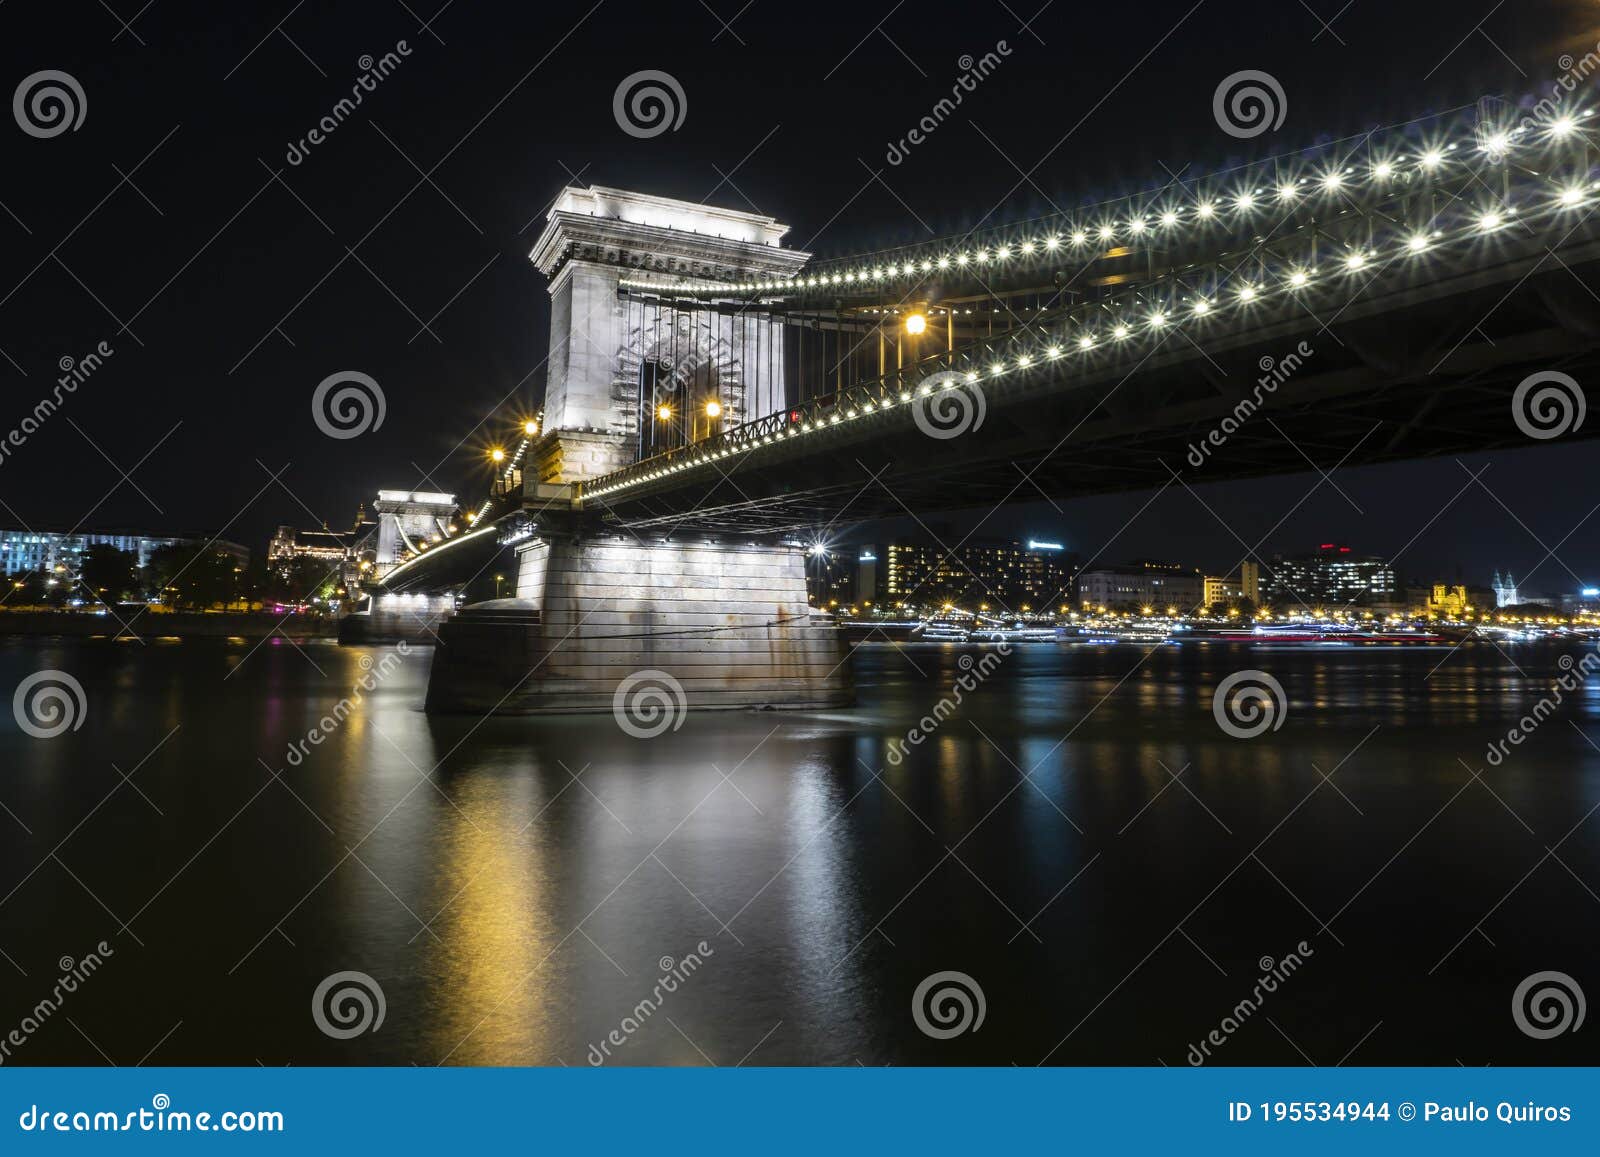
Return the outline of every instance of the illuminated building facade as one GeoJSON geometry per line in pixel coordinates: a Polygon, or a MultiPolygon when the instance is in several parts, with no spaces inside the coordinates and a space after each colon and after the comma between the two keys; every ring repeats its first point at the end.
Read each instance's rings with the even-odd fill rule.
{"type": "Polygon", "coordinates": [[[1204,580],[1204,604],[1208,607],[1220,604],[1234,604],[1247,603],[1259,606],[1260,600],[1259,566],[1256,562],[1246,561],[1241,563],[1238,571],[1233,575],[1226,577],[1206,576],[1204,580]]]}
{"type": "Polygon", "coordinates": [[[1428,612],[1454,618],[1459,618],[1465,615],[1473,606],[1466,586],[1437,583],[1432,585],[1427,607],[1428,612]]]}
{"type": "MultiPolygon", "coordinates": [[[[95,532],[67,533],[25,530],[0,530],[0,572],[9,577],[33,572],[76,575],[80,569],[82,557],[92,546],[107,545],[135,556],[137,567],[148,567],[155,552],[165,547],[204,544],[208,539],[197,537],[160,536],[121,532],[95,532]]],[[[248,564],[249,552],[246,547],[218,540],[213,546],[235,556],[242,565],[248,564]]]]}
{"type": "Polygon", "coordinates": [[[1155,560],[1136,560],[1128,565],[1084,571],[1079,580],[1079,604],[1085,608],[1116,610],[1142,610],[1147,607],[1156,613],[1166,613],[1173,608],[1179,614],[1194,612],[1205,603],[1207,580],[1199,571],[1172,563],[1155,560]]]}
{"type": "MultiPolygon", "coordinates": [[[[873,605],[891,613],[895,610],[934,610],[949,606],[965,610],[1003,614],[1054,613],[1070,602],[1077,560],[1059,541],[1040,539],[1018,540],[973,540],[952,547],[926,542],[903,540],[847,549],[842,558],[853,566],[827,568],[834,584],[825,598],[873,605]],[[848,599],[836,593],[847,585],[848,599]]],[[[823,592],[813,590],[813,602],[826,602],[815,597],[823,592]]]]}
{"type": "Polygon", "coordinates": [[[1274,556],[1269,585],[1269,596],[1274,602],[1301,604],[1326,603],[1383,606],[1394,604],[1402,598],[1393,566],[1380,558],[1355,555],[1348,546],[1325,542],[1314,553],[1294,556],[1274,556]]]}
{"type": "Polygon", "coordinates": [[[335,531],[326,526],[313,530],[306,530],[280,525],[267,546],[267,565],[284,574],[298,560],[308,560],[323,565],[331,573],[337,571],[346,580],[355,580],[364,561],[370,566],[373,555],[377,525],[368,515],[363,504],[358,510],[351,529],[347,531],[335,531]]]}

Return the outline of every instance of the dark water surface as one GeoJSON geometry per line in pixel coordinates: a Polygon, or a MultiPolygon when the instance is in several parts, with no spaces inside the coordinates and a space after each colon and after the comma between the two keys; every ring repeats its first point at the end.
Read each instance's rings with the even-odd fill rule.
{"type": "Polygon", "coordinates": [[[5,1058],[7,1063],[585,1064],[614,1030],[611,1061],[626,1064],[1175,1064],[1253,994],[1262,971],[1307,944],[1297,971],[1229,1029],[1215,1064],[1596,1063],[1600,1024],[1544,1041],[1516,1029],[1511,994],[1526,975],[1559,969],[1599,996],[1600,990],[1600,676],[1571,696],[1497,767],[1484,750],[1547,692],[1562,649],[1252,651],[1239,647],[1018,649],[898,764],[886,755],[964,672],[958,648],[864,649],[856,653],[857,707],[824,713],[698,713],[654,740],[627,736],[608,715],[531,719],[437,718],[420,711],[431,653],[415,649],[296,766],[287,755],[387,650],[278,644],[37,642],[0,644],[0,691],[47,667],[72,673],[86,691],[84,726],[54,739],[32,739],[0,711],[0,1036],[53,992],[60,957],[80,960],[104,939],[113,953],[5,1058]],[[1250,740],[1229,737],[1212,716],[1212,690],[1241,667],[1270,671],[1290,698],[1282,727],[1250,740]],[[345,1041],[324,1035],[311,1015],[317,983],[344,969],[370,974],[385,995],[382,1027],[345,1041]],[[926,1036],[911,1014],[918,982],[947,969],[968,974],[985,995],[982,1027],[947,1040],[926,1036]],[[699,969],[654,1002],[659,979],[694,953],[699,969]]]}

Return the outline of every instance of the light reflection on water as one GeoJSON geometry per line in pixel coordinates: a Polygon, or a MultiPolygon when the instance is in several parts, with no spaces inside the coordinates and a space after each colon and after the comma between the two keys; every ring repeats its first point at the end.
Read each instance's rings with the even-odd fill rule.
{"type": "MultiPolygon", "coordinates": [[[[85,728],[49,742],[0,731],[0,801],[15,814],[0,857],[0,945],[29,975],[8,983],[0,1018],[20,1019],[55,960],[108,939],[115,962],[75,999],[74,1018],[113,1059],[131,1064],[180,1021],[151,1063],[576,1064],[631,1017],[614,1063],[1037,1063],[1173,1063],[1248,990],[1254,962],[1309,938],[1319,953],[1272,1015],[1301,1050],[1329,1064],[1382,1020],[1359,1059],[1367,1063],[1582,1060],[1583,1042],[1551,1041],[1534,1056],[1503,1014],[1510,987],[1528,972],[1594,959],[1594,902],[1561,866],[1529,869],[1600,800],[1595,688],[1587,687],[1504,764],[1464,790],[1488,743],[1531,706],[1557,672],[1555,649],[1428,651],[1253,652],[1236,647],[1019,649],[897,765],[885,758],[961,675],[956,648],[865,648],[856,655],[858,706],[820,713],[699,713],[657,740],[630,739],[606,715],[482,720],[422,714],[429,653],[416,650],[294,767],[285,757],[385,651],[226,642],[144,648],[93,643],[0,645],[0,689],[45,666],[73,672],[89,698],[85,728]],[[1227,737],[1211,718],[1211,690],[1243,666],[1272,670],[1290,695],[1285,727],[1254,741],[1227,737]],[[982,1031],[949,1042],[924,1038],[910,1019],[910,994],[924,975],[951,968],[977,977],[989,1004],[982,1031]],[[382,1029],[346,1042],[319,1034],[307,1007],[318,980],[347,968],[377,977],[388,1004],[382,1029]],[[667,957],[679,961],[706,943],[704,968],[641,1017],[667,957]]],[[[1230,1042],[1222,1063],[1304,1063],[1273,1028],[1256,1025],[1230,1042]]],[[[69,1025],[45,1026],[17,1061],[102,1063],[69,1025]]],[[[1572,874],[1600,888],[1600,820],[1560,845],[1572,874]]]]}

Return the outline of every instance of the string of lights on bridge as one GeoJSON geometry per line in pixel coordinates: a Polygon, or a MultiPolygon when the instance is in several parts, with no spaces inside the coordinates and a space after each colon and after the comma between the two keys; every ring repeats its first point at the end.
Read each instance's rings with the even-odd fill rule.
{"type": "MultiPolygon", "coordinates": [[[[1478,243],[1521,221],[1532,225],[1532,214],[1508,205],[1463,209],[1458,228],[1397,233],[1391,244],[1350,247],[1332,263],[1332,271],[1309,260],[1286,265],[1275,279],[1266,275],[1248,278],[1226,292],[1200,293],[1185,301],[1158,303],[1139,317],[1126,309],[1108,324],[1094,326],[1080,322],[1076,328],[1055,335],[1031,351],[982,363],[981,356],[964,355],[973,367],[940,383],[943,390],[1005,377],[1076,356],[1086,358],[1140,336],[1165,338],[1174,327],[1214,322],[1230,310],[1240,314],[1278,295],[1281,300],[1310,291],[1339,277],[1375,275],[1408,259],[1416,261],[1450,247],[1478,243]]],[[[926,380],[913,389],[902,387],[895,396],[871,397],[872,383],[849,387],[826,403],[814,400],[785,413],[789,423],[765,432],[756,422],[661,456],[668,461],[642,462],[583,488],[584,497],[600,497],[760,447],[829,430],[844,422],[903,406],[934,390],[926,380]]],[[[1600,180],[1556,185],[1534,212],[1561,217],[1599,202],[1600,180]]],[[[1109,302],[1093,302],[1079,308],[1081,312],[1115,313],[1109,302]]],[[[1161,279],[1175,286],[1194,276],[1194,270],[1161,279]]],[[[1127,296],[1148,300],[1156,281],[1127,296]]],[[[912,315],[907,322],[913,325],[922,315],[912,315]]],[[[988,342],[978,348],[993,350],[988,342]]]]}
{"type": "MultiPolygon", "coordinates": [[[[1573,139],[1593,109],[1554,117],[1539,133],[1520,125],[1476,138],[1476,149],[1461,149],[1460,142],[1440,143],[1414,152],[1381,157],[1362,169],[1344,162],[1313,176],[1280,180],[1269,188],[1254,185],[1228,194],[1216,193],[1201,197],[1191,208],[1172,203],[1130,211],[1133,205],[1150,194],[1131,195],[1115,203],[1129,208],[1096,221],[1085,221],[1060,231],[974,249],[949,249],[915,261],[870,265],[861,258],[843,258],[838,264],[856,267],[782,279],[670,281],[623,278],[620,285],[633,290],[690,295],[781,292],[846,287],[873,287],[893,279],[987,266],[1063,252],[1101,256],[1108,245],[1154,241],[1184,226],[1205,226],[1230,220],[1254,222],[1260,213],[1289,206],[1316,196],[1350,196],[1365,190],[1394,192],[1413,179],[1435,179],[1479,153],[1493,160],[1509,160],[1521,142],[1536,137],[1555,144],[1573,139]]],[[[1250,167],[1259,168],[1275,163],[1270,160],[1250,167]]]]}
{"type": "MultiPolygon", "coordinates": [[[[488,457],[495,470],[496,482],[509,486],[516,472],[521,469],[527,453],[540,430],[539,420],[529,417],[521,424],[521,437],[513,450],[508,453],[503,446],[494,446],[488,452],[488,457]]],[[[457,535],[457,527],[451,525],[446,528],[443,546],[448,546],[476,538],[493,531],[492,527],[457,535]]],[[[468,526],[473,527],[491,515],[496,498],[492,493],[480,507],[467,515],[468,526]]],[[[392,578],[404,571],[430,551],[430,544],[425,539],[417,544],[416,553],[391,571],[388,577],[392,578]]]]}
{"type": "MultiPolygon", "coordinates": [[[[495,446],[489,450],[488,457],[496,471],[496,481],[509,486],[515,474],[521,470],[528,451],[540,430],[539,420],[529,417],[522,423],[520,440],[509,454],[503,447],[495,446]]],[[[475,525],[490,513],[494,504],[494,497],[492,494],[479,509],[467,515],[468,525],[475,525]]]]}

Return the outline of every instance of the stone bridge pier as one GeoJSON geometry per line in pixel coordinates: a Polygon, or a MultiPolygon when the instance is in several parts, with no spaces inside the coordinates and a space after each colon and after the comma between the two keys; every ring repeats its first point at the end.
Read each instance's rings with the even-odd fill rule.
{"type": "Polygon", "coordinates": [[[469,605],[439,629],[427,699],[429,712],[522,713],[631,710],[638,694],[676,709],[833,707],[850,701],[849,669],[841,634],[809,610],[802,548],[743,536],[640,536],[604,523],[602,511],[578,509],[571,501],[571,485],[638,460],[642,424],[655,420],[649,389],[662,379],[711,391],[728,426],[787,406],[782,324],[746,308],[689,318],[668,300],[623,285],[624,279],[653,282],[788,277],[805,264],[808,254],[779,246],[786,227],[768,217],[603,188],[568,188],[554,206],[530,257],[549,280],[552,316],[544,428],[523,478],[531,530],[516,546],[516,596],[469,605]]]}
{"type": "Polygon", "coordinates": [[[429,711],[524,713],[629,710],[630,687],[666,686],[677,709],[836,707],[850,700],[848,665],[839,634],[830,623],[814,621],[807,602],[803,551],[798,547],[722,542],[641,541],[629,535],[558,533],[518,547],[518,596],[469,606],[440,627],[427,701],[429,711]]]}

